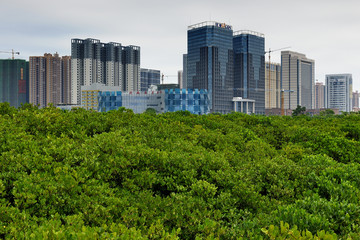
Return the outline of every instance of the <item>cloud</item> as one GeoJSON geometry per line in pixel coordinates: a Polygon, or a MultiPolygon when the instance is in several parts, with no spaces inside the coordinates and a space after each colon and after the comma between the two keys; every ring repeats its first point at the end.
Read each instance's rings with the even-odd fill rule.
{"type": "MultiPolygon", "coordinates": [[[[189,0],[178,1],[158,0],[149,1],[139,0],[128,1],[120,0],[75,0],[52,1],[40,0],[15,0],[9,1],[5,0],[2,4],[2,13],[0,17],[0,30],[2,34],[0,41],[0,50],[16,49],[21,52],[21,56],[25,58],[31,55],[41,55],[46,52],[58,52],[62,55],[70,55],[71,38],[94,38],[99,39],[103,42],[119,42],[125,45],[137,45],[141,47],[141,62],[144,67],[160,69],[169,75],[175,75],[177,70],[182,69],[182,54],[186,53],[187,35],[187,26],[193,24],[209,20],[214,20],[231,24],[235,30],[247,29],[260,32],[265,34],[266,47],[273,49],[290,46],[292,51],[297,51],[305,54],[316,61],[316,77],[323,80],[326,73],[347,71],[353,74],[355,89],[360,89],[360,61],[358,55],[360,51],[360,19],[357,12],[360,7],[360,2],[354,0],[340,1],[336,0],[300,1],[276,0],[271,1],[259,0],[248,1],[240,0],[226,0],[222,1],[206,0],[193,1],[189,0]]],[[[280,52],[273,52],[272,60],[280,62],[280,52]]]]}

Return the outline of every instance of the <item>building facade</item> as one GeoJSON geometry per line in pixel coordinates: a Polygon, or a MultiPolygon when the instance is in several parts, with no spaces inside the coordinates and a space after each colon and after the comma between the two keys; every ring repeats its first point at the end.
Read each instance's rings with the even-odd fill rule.
{"type": "Polygon", "coordinates": [[[71,57],[69,56],[63,56],[62,59],[61,63],[62,65],[62,78],[61,82],[62,86],[61,92],[62,98],[62,103],[65,104],[71,104],[71,57]]]}
{"type": "Polygon", "coordinates": [[[233,58],[233,33],[232,26],[215,22],[203,22],[188,27],[187,37],[188,41],[187,47],[187,75],[186,79],[187,81],[186,88],[191,89],[207,89],[210,97],[210,108],[211,112],[227,113],[233,111],[233,106],[232,102],[234,85],[233,70],[234,63],[233,58]]]}
{"type": "Polygon", "coordinates": [[[73,104],[80,104],[81,98],[81,86],[88,86],[94,83],[101,83],[110,86],[120,86],[123,91],[138,91],[140,88],[140,47],[136,46],[123,46],[119,43],[112,42],[108,43],[101,43],[100,40],[87,38],[89,39],[72,39],[71,42],[71,100],[73,104]]]}
{"type": "Polygon", "coordinates": [[[19,107],[23,104],[28,102],[27,96],[28,84],[28,64],[26,60],[16,59],[0,59],[0,102],[8,102],[11,106],[15,107],[19,107]]]}
{"type": "Polygon", "coordinates": [[[320,109],[325,108],[325,87],[324,83],[320,82],[317,82],[315,86],[315,104],[314,108],[316,109],[320,109]]]}
{"type": "Polygon", "coordinates": [[[183,67],[182,82],[182,88],[188,89],[187,88],[187,54],[183,54],[183,67]]]}
{"type": "Polygon", "coordinates": [[[62,63],[61,59],[57,53],[54,54],[54,55],[46,53],[45,55],[44,53],[45,65],[45,72],[46,76],[45,79],[46,91],[45,89],[46,95],[45,99],[46,106],[50,103],[58,104],[63,102],[62,101],[62,63]]]}
{"type": "Polygon", "coordinates": [[[280,103],[281,105],[281,65],[277,63],[273,63],[269,64],[269,62],[266,62],[265,75],[265,108],[268,109],[277,108],[281,108],[280,103]]]}
{"type": "Polygon", "coordinates": [[[46,105],[46,61],[44,57],[42,56],[32,56],[30,57],[29,58],[29,102],[40,107],[45,107],[46,105]]]}
{"type": "Polygon", "coordinates": [[[354,92],[353,91],[352,106],[354,108],[359,109],[359,98],[360,96],[358,91],[354,92]]]}
{"type": "Polygon", "coordinates": [[[183,71],[181,70],[179,70],[177,75],[178,79],[178,83],[180,87],[180,89],[183,89],[183,71]]]}
{"type": "Polygon", "coordinates": [[[71,60],[70,56],[65,56],[61,58],[57,53],[53,54],[44,53],[44,56],[29,56],[29,102],[42,108],[46,106],[51,103],[55,105],[65,103],[70,103],[70,95],[69,82],[70,76],[69,67],[71,60]]]}
{"type": "Polygon", "coordinates": [[[353,98],[352,91],[352,74],[330,74],[326,76],[326,108],[337,108],[341,112],[348,112],[352,111],[352,96],[353,98]]]}
{"type": "Polygon", "coordinates": [[[265,40],[263,34],[246,30],[234,32],[233,44],[234,50],[234,97],[240,97],[247,99],[255,100],[256,104],[255,113],[260,114],[265,114],[265,40]]]}
{"type": "Polygon", "coordinates": [[[141,68],[141,72],[140,74],[141,78],[140,91],[147,91],[151,85],[156,85],[160,84],[160,70],[148,69],[141,68]]]}
{"type": "MultiPolygon", "coordinates": [[[[94,84],[81,86],[81,106],[87,110],[99,111],[99,100],[98,98],[100,92],[112,92],[112,96],[117,96],[117,93],[122,91],[122,90],[121,86],[108,86],[102,83],[92,83],[94,84]]],[[[115,99],[111,98],[108,98],[112,100],[110,101],[116,102],[116,97],[115,99]]],[[[108,110],[114,110],[109,108],[108,110]]]]}
{"type": "Polygon", "coordinates": [[[119,87],[106,86],[102,84],[96,83],[90,86],[82,86],[82,107],[88,110],[92,110],[96,111],[105,112],[112,110],[116,110],[121,107],[132,109],[136,113],[143,113],[149,108],[153,109],[158,113],[181,111],[188,111],[194,114],[206,114],[210,112],[209,103],[209,97],[206,90],[176,89],[171,89],[159,90],[155,89],[148,91],[124,92],[120,91],[119,87]]]}
{"type": "Polygon", "coordinates": [[[299,105],[307,108],[305,109],[313,109],[315,104],[314,88],[315,84],[314,74],[315,72],[315,64],[314,60],[309,59],[303,54],[295,52],[289,51],[281,51],[281,73],[282,83],[281,89],[284,89],[284,108],[294,110],[299,105]]]}
{"type": "Polygon", "coordinates": [[[209,104],[210,103],[209,96],[207,90],[189,89],[165,89],[165,107],[164,112],[188,111],[194,114],[200,115],[210,113],[210,109],[209,104]]]}
{"type": "Polygon", "coordinates": [[[244,99],[241,97],[235,97],[233,98],[234,108],[234,112],[239,112],[247,114],[255,114],[255,100],[245,99],[244,99]]]}

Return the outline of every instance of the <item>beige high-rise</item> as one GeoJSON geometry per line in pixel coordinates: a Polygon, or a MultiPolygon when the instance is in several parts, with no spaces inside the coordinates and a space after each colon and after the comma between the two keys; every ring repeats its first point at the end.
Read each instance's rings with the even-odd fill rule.
{"type": "Polygon", "coordinates": [[[308,109],[313,109],[315,104],[314,90],[315,82],[315,61],[307,58],[304,54],[299,53],[290,51],[282,51],[281,56],[282,88],[284,96],[284,109],[295,109],[299,105],[308,109]]]}
{"type": "Polygon", "coordinates": [[[281,77],[281,65],[277,63],[271,63],[270,66],[270,70],[269,67],[269,61],[264,64],[266,65],[265,70],[265,108],[268,109],[276,108],[280,108],[280,97],[281,77]],[[270,71],[270,81],[269,78],[269,69],[270,71]]]}
{"type": "Polygon", "coordinates": [[[324,83],[320,82],[317,82],[315,86],[315,107],[313,108],[318,109],[325,108],[325,87],[324,83]]]}
{"type": "Polygon", "coordinates": [[[60,58],[58,54],[56,53],[53,55],[45,52],[44,56],[33,56],[29,57],[29,67],[30,71],[29,78],[29,102],[42,108],[46,106],[51,103],[55,105],[62,103],[70,103],[69,97],[70,93],[69,86],[69,82],[71,78],[70,73],[70,57],[66,57],[60,58]],[[66,100],[64,99],[64,95],[66,96],[66,100]]]}
{"type": "Polygon", "coordinates": [[[357,90],[356,92],[353,92],[353,96],[352,101],[353,102],[352,105],[353,108],[359,108],[359,98],[360,94],[357,90]]]}

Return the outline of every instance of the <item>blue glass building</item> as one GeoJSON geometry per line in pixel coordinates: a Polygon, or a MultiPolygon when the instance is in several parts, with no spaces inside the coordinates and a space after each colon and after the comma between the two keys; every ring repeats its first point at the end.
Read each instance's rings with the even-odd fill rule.
{"type": "Polygon", "coordinates": [[[206,114],[210,112],[210,108],[209,103],[210,103],[208,94],[207,90],[202,90],[194,89],[196,90],[188,89],[189,90],[183,89],[165,89],[165,112],[186,111],[199,115],[206,114]]]}
{"type": "Polygon", "coordinates": [[[104,91],[99,90],[97,93],[97,103],[98,105],[97,110],[100,112],[105,112],[118,109],[120,107],[131,109],[136,113],[143,113],[149,108],[153,109],[158,113],[181,111],[187,111],[198,115],[210,113],[208,92],[206,90],[176,89],[167,89],[164,91],[145,91],[133,92],[109,91],[108,90],[104,91]]]}
{"type": "Polygon", "coordinates": [[[241,97],[245,99],[250,99],[255,100],[255,114],[265,114],[265,42],[264,35],[262,34],[250,31],[239,31],[234,33],[233,43],[234,53],[234,97],[241,97]]]}
{"type": "Polygon", "coordinates": [[[234,84],[233,73],[233,67],[234,63],[233,58],[233,31],[231,26],[225,24],[214,22],[203,22],[188,27],[188,40],[187,63],[187,82],[186,87],[189,89],[207,89],[209,96],[211,112],[228,113],[233,110],[233,105],[232,101],[234,84]]]}

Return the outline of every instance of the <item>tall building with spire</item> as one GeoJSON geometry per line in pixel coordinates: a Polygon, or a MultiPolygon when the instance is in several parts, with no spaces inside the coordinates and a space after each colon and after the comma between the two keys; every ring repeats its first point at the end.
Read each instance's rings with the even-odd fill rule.
{"type": "Polygon", "coordinates": [[[81,100],[81,94],[80,86],[88,86],[94,83],[99,83],[104,84],[107,86],[120,86],[123,91],[138,91],[140,88],[140,47],[136,46],[123,46],[119,43],[112,42],[108,43],[101,43],[100,40],[87,38],[89,39],[71,39],[71,55],[72,59],[71,64],[71,99],[73,104],[80,104],[81,100]]]}

